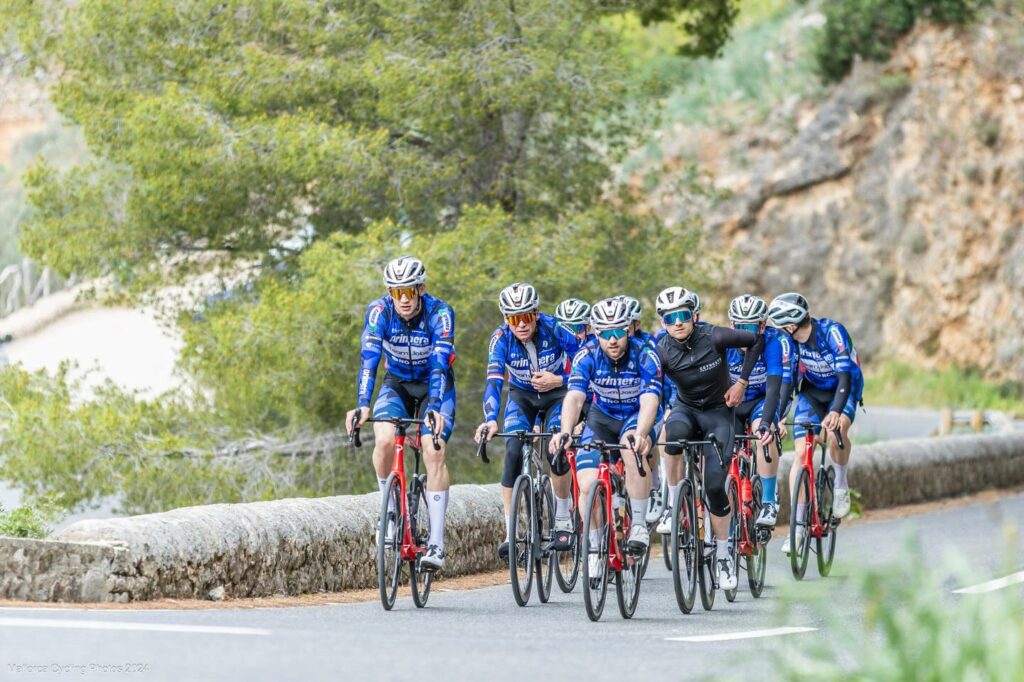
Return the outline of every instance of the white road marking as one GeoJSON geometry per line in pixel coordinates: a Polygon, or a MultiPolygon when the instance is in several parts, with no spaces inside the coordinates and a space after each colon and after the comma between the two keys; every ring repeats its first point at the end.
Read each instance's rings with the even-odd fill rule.
{"type": "Polygon", "coordinates": [[[1016,573],[975,585],[958,589],[953,591],[954,594],[979,594],[991,592],[1017,584],[1024,583],[1024,570],[1016,573]]]}
{"type": "Polygon", "coordinates": [[[34,618],[0,618],[0,627],[53,628],[100,630],[163,632],[207,634],[246,635],[266,636],[273,634],[269,630],[254,628],[218,626],[188,625],[135,622],[90,620],[34,618]]]}
{"type": "Polygon", "coordinates": [[[694,643],[726,641],[760,638],[817,631],[817,628],[809,627],[781,627],[769,629],[706,635],[672,637],[664,638],[668,641],[690,642],[694,643]]]}

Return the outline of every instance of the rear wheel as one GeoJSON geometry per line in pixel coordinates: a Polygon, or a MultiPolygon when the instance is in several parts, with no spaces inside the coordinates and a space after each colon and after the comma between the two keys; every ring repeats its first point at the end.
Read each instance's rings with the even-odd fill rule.
{"type": "Polygon", "coordinates": [[[397,475],[392,472],[386,481],[382,498],[377,533],[377,569],[381,602],[385,610],[390,610],[394,605],[401,576],[402,558],[401,553],[404,528],[404,520],[401,515],[401,483],[397,475]],[[390,540],[388,536],[389,525],[392,529],[390,540]]]}
{"type": "Polygon", "coordinates": [[[574,502],[571,517],[572,524],[571,539],[572,545],[569,550],[557,551],[555,559],[556,566],[555,577],[559,587],[564,593],[572,593],[579,575],[581,546],[580,537],[580,528],[581,524],[579,514],[574,502]]]}
{"type": "MultiPolygon", "coordinates": [[[[730,508],[730,531],[728,547],[728,551],[733,560],[734,571],[739,571],[740,564],[739,547],[739,540],[743,531],[741,525],[743,517],[738,491],[737,481],[731,477],[727,480],[726,487],[730,508]]],[[[738,592],[738,579],[736,588],[724,590],[727,601],[734,602],[738,592]]]]}
{"type": "Polygon", "coordinates": [[[522,607],[528,603],[533,579],[534,554],[533,547],[534,538],[533,527],[533,493],[530,477],[522,475],[516,480],[513,490],[510,525],[509,569],[513,595],[517,604],[522,607]]]}
{"type": "Polygon", "coordinates": [[[810,509],[803,517],[803,521],[798,521],[798,510],[800,504],[808,504],[810,499],[810,483],[809,472],[806,468],[802,468],[792,496],[790,519],[790,557],[791,569],[795,578],[799,581],[804,577],[809,557],[811,539],[810,534],[810,509]],[[801,542],[797,542],[800,532],[804,536],[801,542]]]}
{"type": "Polygon", "coordinates": [[[670,562],[673,578],[673,582],[678,605],[683,613],[690,613],[695,603],[697,585],[698,563],[700,554],[693,489],[689,480],[683,480],[679,485],[676,504],[672,511],[672,529],[669,537],[671,556],[670,562]]]}
{"type": "MultiPolygon", "coordinates": [[[[426,474],[422,474],[413,482],[413,488],[409,501],[409,510],[415,544],[419,547],[426,547],[430,534],[430,519],[426,501],[426,474]]],[[[410,586],[414,604],[419,608],[423,608],[427,604],[433,579],[433,570],[421,571],[419,559],[410,565],[410,586]]]]}
{"type": "Polygon", "coordinates": [[[759,516],[762,505],[763,493],[762,483],[759,477],[754,477],[752,484],[752,514],[749,520],[748,529],[750,540],[753,546],[753,554],[746,559],[748,582],[752,596],[757,599],[763,591],[767,562],[767,549],[766,545],[758,541],[758,530],[755,524],[755,520],[759,516]]]}
{"type": "Polygon", "coordinates": [[[537,593],[541,603],[546,603],[550,597],[553,578],[555,571],[555,557],[553,552],[547,548],[554,539],[554,526],[555,506],[553,492],[550,480],[546,475],[541,478],[539,495],[535,496],[535,502],[537,509],[538,537],[533,547],[535,559],[534,570],[537,582],[537,593]]]}
{"type": "Polygon", "coordinates": [[[645,560],[649,555],[650,542],[647,551],[644,555],[635,556],[628,551],[628,534],[632,527],[632,521],[629,507],[627,503],[620,511],[622,527],[624,531],[622,539],[618,544],[622,568],[616,574],[616,593],[620,613],[625,620],[631,618],[635,612],[638,600],[642,578],[642,570],[645,560]]]}
{"type": "Polygon", "coordinates": [[[661,543],[662,555],[664,564],[667,571],[672,572],[672,547],[671,534],[661,534],[660,539],[661,543]]]}
{"type": "Polygon", "coordinates": [[[817,564],[819,573],[822,577],[826,577],[830,574],[833,563],[837,537],[838,523],[832,516],[834,493],[834,484],[835,470],[830,467],[820,472],[818,484],[816,489],[820,516],[822,525],[826,534],[821,538],[816,538],[817,564]]]}
{"type": "Polygon", "coordinates": [[[584,509],[584,521],[581,558],[583,574],[585,607],[589,618],[593,621],[599,620],[602,614],[607,593],[607,584],[609,576],[609,564],[610,528],[605,517],[607,506],[607,492],[604,485],[596,481],[587,497],[587,503],[584,509]],[[590,534],[592,530],[596,532],[597,538],[595,542],[590,541],[590,534]]]}

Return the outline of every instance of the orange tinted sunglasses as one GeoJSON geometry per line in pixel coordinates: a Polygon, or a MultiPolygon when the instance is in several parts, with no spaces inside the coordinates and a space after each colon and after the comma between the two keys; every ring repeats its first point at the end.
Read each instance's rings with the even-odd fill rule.
{"type": "Polygon", "coordinates": [[[409,300],[413,300],[419,293],[417,287],[401,287],[399,288],[393,288],[388,290],[390,295],[395,301],[399,301],[404,297],[409,300]]]}
{"type": "Polygon", "coordinates": [[[522,325],[528,325],[533,323],[537,318],[537,312],[529,312],[527,313],[523,313],[506,316],[506,320],[510,327],[516,327],[522,325]]]}

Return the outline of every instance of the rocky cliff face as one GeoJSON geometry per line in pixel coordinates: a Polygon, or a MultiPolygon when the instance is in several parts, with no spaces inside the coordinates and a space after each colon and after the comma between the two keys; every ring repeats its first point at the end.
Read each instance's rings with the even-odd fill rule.
{"type": "MultiPolygon", "coordinates": [[[[862,355],[894,357],[929,366],[975,366],[994,378],[1020,380],[1024,375],[1024,23],[993,15],[967,31],[921,26],[904,41],[887,65],[862,64],[817,107],[792,116],[797,130],[786,143],[772,144],[778,133],[754,130],[719,138],[705,130],[689,136],[734,152],[715,155],[693,149],[730,197],[702,209],[713,240],[731,248],[736,256],[735,277],[714,303],[727,303],[728,297],[749,289],[767,297],[795,289],[810,297],[816,315],[832,316],[847,324],[862,355]],[[736,150],[743,149],[747,167],[738,166],[736,150]]],[[[652,204],[671,221],[694,209],[655,196],[652,204]]]]}

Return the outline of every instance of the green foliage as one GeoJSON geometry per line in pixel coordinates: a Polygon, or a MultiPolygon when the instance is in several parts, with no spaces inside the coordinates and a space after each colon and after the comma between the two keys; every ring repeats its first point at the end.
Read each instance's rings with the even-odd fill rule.
{"type": "Polygon", "coordinates": [[[964,24],[972,20],[981,7],[990,4],[989,0],[831,0],[822,6],[827,22],[819,34],[814,49],[820,74],[827,81],[839,81],[849,73],[856,58],[874,61],[887,61],[897,40],[911,30],[918,17],[942,23],[964,24]]]}
{"type": "Polygon", "coordinates": [[[58,506],[49,501],[33,506],[23,506],[7,511],[0,504],[0,537],[30,538],[37,539],[45,538],[49,533],[48,524],[52,523],[59,515],[58,506]]]}
{"type": "Polygon", "coordinates": [[[865,403],[914,406],[927,406],[935,408],[951,407],[958,409],[991,409],[1005,411],[1013,414],[1024,415],[1024,385],[1010,381],[999,383],[985,380],[977,369],[948,368],[943,370],[925,370],[906,363],[890,361],[871,364],[865,384],[865,403]]]}
{"type": "MultiPolygon", "coordinates": [[[[958,584],[969,585],[983,580],[961,560],[952,571],[938,569],[916,541],[905,548],[898,563],[877,567],[859,567],[849,573],[856,593],[856,613],[835,609],[834,584],[819,592],[816,606],[829,625],[830,637],[802,639],[800,645],[778,649],[775,660],[780,679],[799,680],[844,680],[880,682],[912,680],[984,680],[1018,682],[1024,678],[1024,603],[1018,590],[1009,589],[987,594],[954,595],[950,593],[950,572],[958,584]],[[865,628],[851,626],[864,620],[865,628]]],[[[1015,566],[1016,546],[1010,539],[1017,536],[1016,528],[1007,523],[1007,573],[1015,566]]],[[[806,597],[809,585],[801,584],[801,596],[806,597]]],[[[791,591],[790,608],[799,601],[791,591]]]]}
{"type": "MultiPolygon", "coordinates": [[[[314,3],[295,0],[146,0],[127,4],[113,0],[41,3],[6,0],[0,6],[0,29],[11,28],[35,65],[63,73],[52,94],[60,113],[82,127],[97,162],[64,175],[42,167],[27,178],[33,210],[23,229],[26,252],[60,270],[92,275],[116,272],[140,287],[153,282],[138,276],[160,264],[182,271],[210,268],[211,258],[250,262],[291,257],[280,241],[297,233],[322,238],[336,232],[358,233],[370,222],[386,219],[416,232],[454,223],[465,205],[499,206],[516,217],[553,217],[557,212],[583,210],[598,198],[610,169],[639,127],[628,106],[637,93],[616,48],[620,37],[600,22],[608,13],[631,10],[637,3],[539,0],[442,3],[408,0],[385,3],[314,3]]],[[[701,17],[717,2],[691,3],[701,17]]]]}
{"type": "Polygon", "coordinates": [[[644,26],[661,22],[677,22],[686,35],[686,40],[677,46],[678,55],[688,57],[718,57],[721,53],[722,49],[729,37],[731,29],[739,13],[739,0],[648,0],[642,3],[637,13],[644,26]]]}

